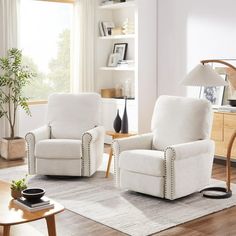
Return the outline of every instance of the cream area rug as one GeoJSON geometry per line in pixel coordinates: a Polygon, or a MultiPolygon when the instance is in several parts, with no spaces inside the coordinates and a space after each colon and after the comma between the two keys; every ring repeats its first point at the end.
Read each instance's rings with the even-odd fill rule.
{"type": "MultiPolygon", "coordinates": [[[[29,183],[29,187],[41,187],[45,189],[47,196],[53,198],[64,205],[68,209],[76,213],[129,235],[138,236],[142,236],[149,235],[192,220],[236,205],[236,197],[235,193],[230,199],[216,200],[204,198],[198,193],[189,196],[175,201],[169,201],[129,191],[120,190],[114,187],[112,174],[108,179],[104,177],[105,175],[105,165],[107,160],[104,158],[105,161],[103,166],[92,178],[51,178],[44,176],[30,176],[29,183]]],[[[21,166],[0,170],[0,179],[7,181],[22,177],[27,173],[27,166],[21,166]]],[[[222,186],[222,182],[213,179],[213,185],[222,186]]],[[[232,188],[236,194],[236,188],[234,184],[232,188]]]]}

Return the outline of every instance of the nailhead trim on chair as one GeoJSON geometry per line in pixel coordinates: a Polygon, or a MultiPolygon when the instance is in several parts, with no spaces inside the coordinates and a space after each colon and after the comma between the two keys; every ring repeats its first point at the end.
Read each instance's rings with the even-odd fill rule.
{"type": "Polygon", "coordinates": [[[166,158],[167,160],[166,154],[166,152],[169,148],[173,153],[174,154],[171,158],[171,200],[175,199],[174,198],[174,180],[175,182],[174,177],[174,161],[176,157],[176,153],[175,149],[171,147],[167,147],[165,150],[164,159],[165,175],[165,182],[164,186],[165,198],[167,195],[167,169],[166,158]]]}
{"type": "Polygon", "coordinates": [[[167,180],[166,181],[167,177],[167,171],[166,156],[166,152],[164,152],[164,168],[165,172],[164,179],[165,177],[164,184],[164,198],[167,194],[167,182],[166,184],[167,180]]]}
{"type": "Polygon", "coordinates": [[[86,176],[86,173],[89,177],[90,176],[91,170],[90,153],[90,146],[92,139],[92,135],[89,133],[87,132],[82,135],[82,176],[86,176]],[[88,147],[87,145],[85,148],[84,139],[84,138],[87,134],[89,137],[88,147]],[[85,158],[85,154],[87,150],[88,156],[88,158],[85,158]],[[88,173],[85,172],[89,171],[88,172],[88,173]]]}
{"type": "Polygon", "coordinates": [[[115,185],[116,187],[120,187],[120,172],[118,164],[119,160],[119,156],[121,152],[120,151],[121,148],[120,147],[119,141],[115,140],[113,140],[112,143],[112,150],[114,157],[114,177],[115,185]],[[118,151],[117,156],[115,153],[113,148],[113,144],[116,142],[118,145],[118,151]]]}
{"type": "MultiPolygon", "coordinates": [[[[31,159],[34,155],[34,151],[33,153],[30,153],[30,143],[33,142],[35,147],[35,135],[33,133],[29,133],[27,134],[26,134],[25,138],[27,145],[27,150],[28,166],[28,172],[31,173],[32,173],[30,170],[31,163],[31,159]]],[[[34,174],[36,172],[35,167],[35,162],[34,164],[34,168],[33,172],[34,174]]]]}

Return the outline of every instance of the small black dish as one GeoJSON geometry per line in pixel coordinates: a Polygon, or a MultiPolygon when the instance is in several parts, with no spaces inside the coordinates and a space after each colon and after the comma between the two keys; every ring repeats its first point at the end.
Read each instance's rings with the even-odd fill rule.
{"type": "Polygon", "coordinates": [[[229,103],[229,105],[234,106],[235,108],[236,104],[236,99],[228,99],[229,103]]]}
{"type": "Polygon", "coordinates": [[[45,190],[44,189],[36,188],[29,188],[22,191],[22,196],[30,202],[35,202],[39,201],[44,194],[45,194],[45,190]]]}

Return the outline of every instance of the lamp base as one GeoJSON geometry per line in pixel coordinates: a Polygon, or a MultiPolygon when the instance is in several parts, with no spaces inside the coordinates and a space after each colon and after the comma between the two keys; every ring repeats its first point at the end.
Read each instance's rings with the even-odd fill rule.
{"type": "Polygon", "coordinates": [[[203,197],[214,199],[221,199],[230,198],[232,196],[232,192],[230,189],[229,192],[226,188],[222,187],[208,187],[210,188],[206,188],[200,191],[202,194],[203,192],[203,197]],[[210,194],[212,193],[206,193],[209,192],[219,192],[219,194],[215,193],[214,195],[214,193],[210,194]]]}

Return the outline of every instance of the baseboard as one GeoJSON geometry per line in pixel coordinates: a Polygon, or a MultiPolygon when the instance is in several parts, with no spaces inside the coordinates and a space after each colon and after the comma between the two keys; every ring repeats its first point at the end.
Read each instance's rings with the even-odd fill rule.
{"type": "MultiPolygon", "coordinates": [[[[224,165],[226,165],[226,157],[219,156],[215,156],[214,161],[214,163],[224,165]]],[[[231,159],[231,165],[232,167],[236,167],[236,160],[235,159],[231,159]]]]}

